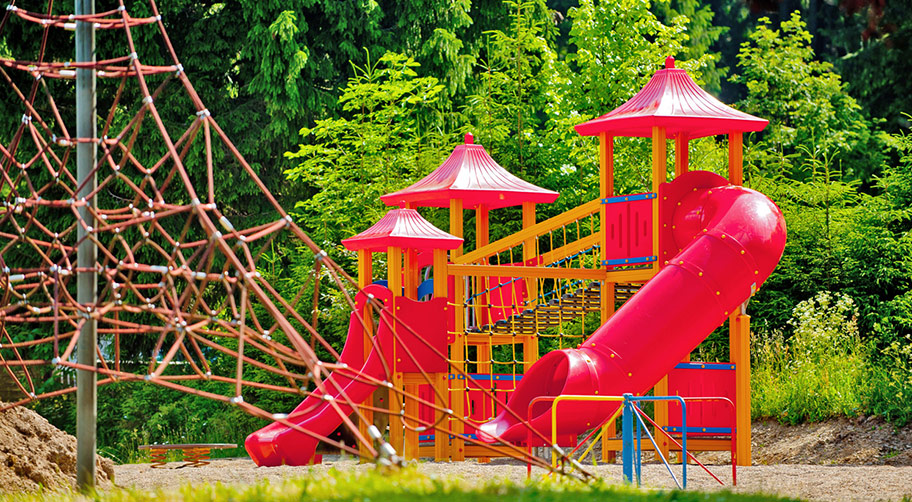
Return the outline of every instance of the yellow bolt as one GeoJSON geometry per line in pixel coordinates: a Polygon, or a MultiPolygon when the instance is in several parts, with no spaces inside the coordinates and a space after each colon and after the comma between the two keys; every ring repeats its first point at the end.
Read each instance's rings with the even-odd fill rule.
{"type": "Polygon", "coordinates": [[[719,290],[718,292],[717,290],[716,295],[720,295],[721,294],[719,290]]]}
{"type": "Polygon", "coordinates": [[[628,377],[632,377],[632,373],[628,373],[628,377]]]}
{"type": "Polygon", "coordinates": [[[679,260],[679,265],[683,265],[684,263],[684,262],[682,259],[680,262],[679,260]]]}
{"type": "Polygon", "coordinates": [[[702,272],[698,272],[698,276],[702,277],[703,275],[703,273],[702,272]]]}
{"type": "Polygon", "coordinates": [[[741,254],[743,254],[741,255],[745,254],[745,250],[741,250],[740,253],[741,254]]]}

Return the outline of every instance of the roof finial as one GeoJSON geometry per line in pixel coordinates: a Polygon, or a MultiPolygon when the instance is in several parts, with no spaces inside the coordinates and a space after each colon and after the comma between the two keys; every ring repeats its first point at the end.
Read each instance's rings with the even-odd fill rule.
{"type": "Polygon", "coordinates": [[[464,137],[465,143],[466,144],[473,144],[474,142],[474,137],[472,133],[466,133],[464,137]]]}
{"type": "Polygon", "coordinates": [[[670,56],[668,56],[665,61],[666,69],[674,69],[675,67],[675,61],[674,57],[670,56]]]}

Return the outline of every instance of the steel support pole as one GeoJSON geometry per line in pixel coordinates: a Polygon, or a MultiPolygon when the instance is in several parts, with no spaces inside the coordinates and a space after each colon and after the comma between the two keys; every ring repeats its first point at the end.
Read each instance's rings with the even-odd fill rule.
{"type": "MultiPolygon", "coordinates": [[[[77,178],[82,187],[77,194],[77,200],[82,200],[95,190],[97,179],[93,171],[97,160],[97,144],[85,139],[96,139],[96,86],[94,69],[76,69],[76,134],[80,141],[77,145],[77,178]]],[[[94,488],[96,477],[96,450],[97,390],[95,372],[81,369],[77,371],[77,485],[83,492],[94,488]]],[[[78,209],[83,224],[78,225],[77,236],[80,243],[77,250],[77,300],[80,305],[93,311],[97,300],[97,249],[94,241],[87,238],[89,228],[96,228],[94,215],[88,206],[96,207],[94,198],[78,209]]],[[[90,314],[83,325],[79,335],[77,351],[77,363],[96,368],[97,322],[90,314]]],[[[95,62],[95,31],[93,22],[76,21],[76,62],[95,62]]],[[[77,16],[95,14],[94,0],[75,0],[75,12],[77,16]]]]}
{"type": "Polygon", "coordinates": [[[624,394],[624,409],[622,417],[622,464],[623,480],[628,483],[633,483],[634,459],[634,448],[633,433],[634,423],[633,418],[634,412],[632,403],[630,399],[631,394],[624,394]]]}

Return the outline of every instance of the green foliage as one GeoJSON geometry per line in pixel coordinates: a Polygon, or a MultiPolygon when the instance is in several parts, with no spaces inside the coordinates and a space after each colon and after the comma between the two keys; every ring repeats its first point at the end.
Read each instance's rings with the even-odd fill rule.
{"type": "Polygon", "coordinates": [[[757,146],[750,149],[748,160],[761,168],[764,172],[801,180],[809,176],[805,159],[825,155],[831,158],[832,164],[840,168],[846,178],[867,181],[877,172],[883,158],[883,141],[872,129],[855,100],[847,93],[840,77],[829,63],[814,60],[811,38],[799,13],[795,12],[790,19],[782,22],[778,30],[772,29],[768,18],[761,19],[758,27],[743,44],[738,55],[739,74],[733,76],[733,81],[747,86],[748,97],[738,105],[744,111],[770,120],[770,124],[760,136],[757,146]]]}
{"type": "Polygon", "coordinates": [[[295,205],[300,217],[325,247],[339,246],[340,241],[357,233],[378,220],[387,211],[379,197],[400,188],[426,174],[439,164],[445,154],[444,133],[436,127],[440,124],[437,115],[444,86],[434,77],[420,77],[416,71],[420,66],[414,59],[400,54],[387,53],[380,59],[355,68],[355,76],[350,79],[338,101],[345,116],[317,120],[314,127],[301,129],[300,134],[308,143],[285,155],[297,161],[298,165],[285,172],[289,180],[320,188],[317,193],[295,205]]]}
{"type": "Polygon", "coordinates": [[[845,295],[822,291],[813,298],[800,303],[793,311],[789,324],[795,328],[791,339],[785,340],[780,330],[753,340],[752,365],[752,417],[773,417],[783,422],[792,424],[825,419],[836,416],[853,416],[863,410],[868,386],[868,352],[858,336],[857,310],[851,298],[845,295]]]}

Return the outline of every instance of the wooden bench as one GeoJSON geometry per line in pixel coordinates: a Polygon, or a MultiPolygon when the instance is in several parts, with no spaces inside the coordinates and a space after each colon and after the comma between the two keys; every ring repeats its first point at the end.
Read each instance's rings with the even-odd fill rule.
{"type": "Polygon", "coordinates": [[[216,449],[222,449],[237,448],[237,444],[213,443],[209,444],[164,444],[142,445],[138,447],[140,450],[149,449],[152,462],[152,468],[164,468],[167,463],[166,456],[168,450],[181,450],[183,453],[183,461],[186,463],[176,468],[193,467],[200,467],[209,464],[211,450],[216,449]]]}

